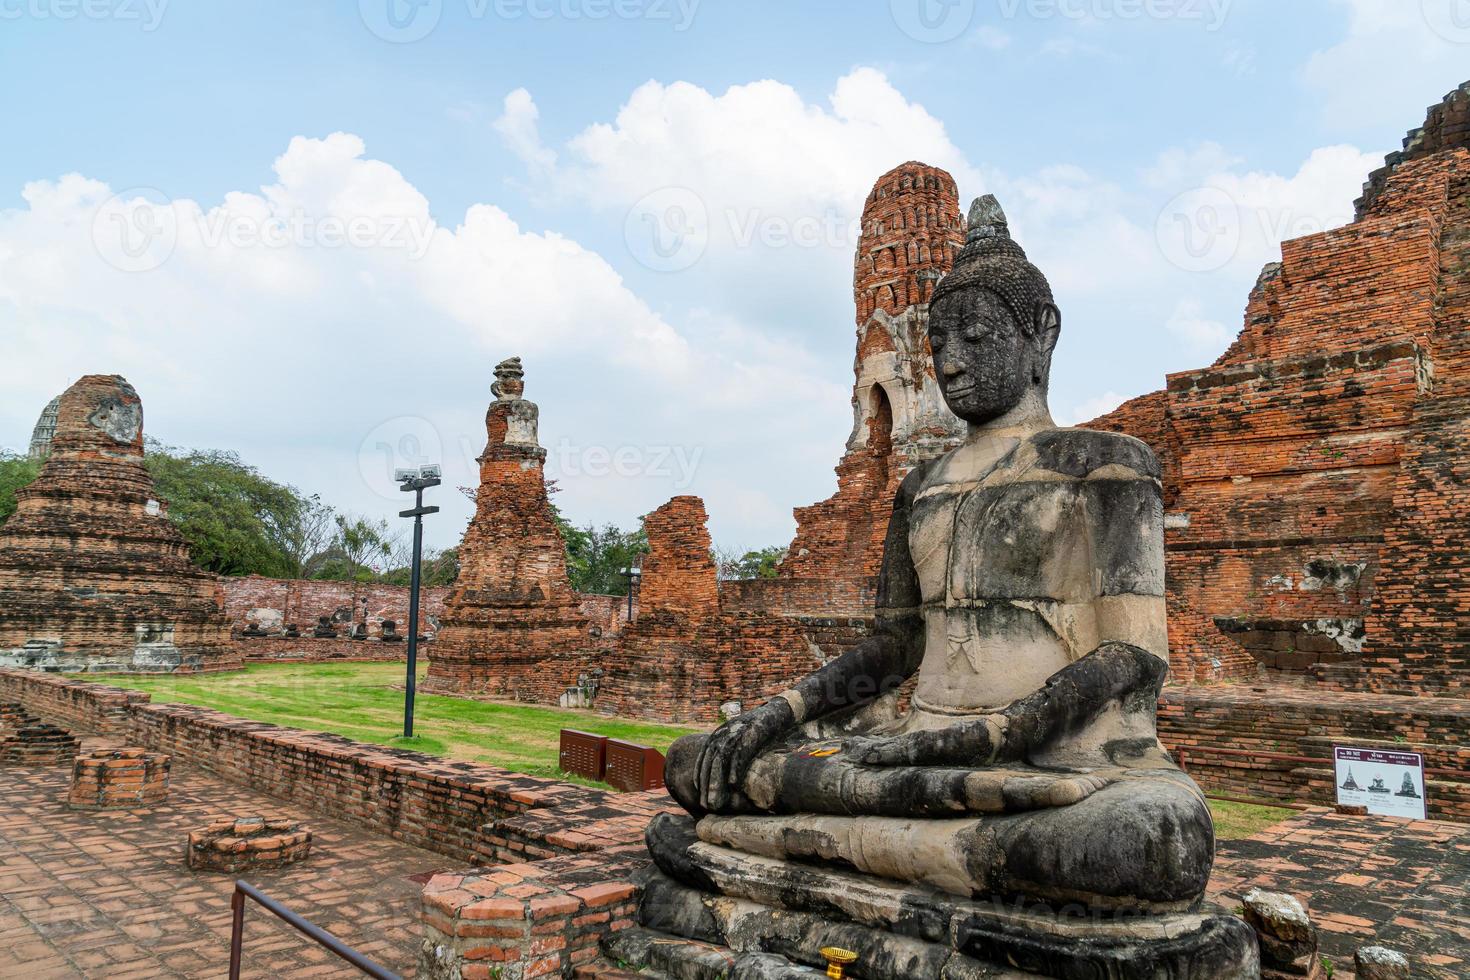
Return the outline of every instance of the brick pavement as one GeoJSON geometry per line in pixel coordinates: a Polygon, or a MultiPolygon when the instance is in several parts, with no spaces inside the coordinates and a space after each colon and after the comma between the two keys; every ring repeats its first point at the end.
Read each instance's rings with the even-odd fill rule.
{"type": "Polygon", "coordinates": [[[1400,951],[1410,958],[1416,977],[1455,980],[1470,976],[1470,828],[1460,823],[1411,821],[1398,818],[1344,816],[1316,807],[1244,840],[1220,842],[1210,895],[1229,908],[1239,904],[1240,896],[1254,886],[1293,894],[1304,901],[1321,934],[1321,952],[1332,959],[1339,979],[1351,974],[1354,950],[1377,943],[1400,951]]]}
{"type": "MultiPolygon", "coordinates": [[[[184,864],[185,835],[221,813],[280,812],[303,821],[316,832],[311,858],[301,865],[250,875],[249,880],[271,896],[392,970],[411,974],[418,953],[420,884],[407,877],[450,868],[451,859],[360,830],[215,778],[191,766],[176,765],[169,801],[153,809],[104,812],[74,811],[65,807],[70,767],[0,768],[0,977],[48,978],[223,977],[227,969],[232,876],[192,873],[184,864]]],[[[246,908],[246,975],[261,977],[351,977],[360,975],[253,904],[246,908]]],[[[87,739],[86,749],[118,745],[115,740],[87,739]]]]}

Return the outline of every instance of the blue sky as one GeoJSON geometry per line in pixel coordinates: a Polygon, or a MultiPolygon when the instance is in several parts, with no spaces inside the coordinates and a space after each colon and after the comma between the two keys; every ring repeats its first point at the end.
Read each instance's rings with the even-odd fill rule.
{"type": "MultiPolygon", "coordinates": [[[[827,497],[850,424],[852,223],[874,178],[910,157],[951,169],[965,198],[997,192],[1021,241],[1052,278],[1065,318],[1052,391],[1055,416],[1078,422],[1218,356],[1238,328],[1249,285],[1283,239],[1346,222],[1362,179],[1444,93],[1470,76],[1470,0],[802,0],[352,0],[231,4],[166,0],[0,0],[0,132],[0,329],[7,337],[0,366],[0,447],[23,448],[40,406],[82,373],[124,373],[144,396],[149,433],[170,444],[234,449],[265,471],[354,511],[385,516],[398,508],[383,471],[417,453],[442,459],[453,481],[470,484],[495,362],[520,353],[565,509],[574,520],[630,523],[677,492],[705,496],[717,543],[750,548],[789,539],[791,508],[827,497]],[[650,252],[651,228],[695,231],[650,252]]],[[[454,544],[469,508],[447,491],[431,543],[454,544]]]]}

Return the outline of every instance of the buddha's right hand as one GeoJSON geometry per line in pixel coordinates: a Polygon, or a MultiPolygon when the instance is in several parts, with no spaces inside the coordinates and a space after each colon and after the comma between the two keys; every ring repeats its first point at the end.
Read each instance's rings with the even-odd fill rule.
{"type": "Polygon", "coordinates": [[[778,697],[755,709],[742,714],[723,725],[709,736],[701,753],[697,767],[700,796],[704,809],[718,814],[730,805],[733,794],[739,791],[754,759],[796,726],[796,720],[790,704],[785,698],[778,697]]]}

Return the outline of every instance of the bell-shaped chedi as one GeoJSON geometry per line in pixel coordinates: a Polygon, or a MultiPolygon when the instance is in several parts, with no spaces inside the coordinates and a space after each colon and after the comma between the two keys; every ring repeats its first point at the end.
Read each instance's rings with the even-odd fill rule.
{"type": "Polygon", "coordinates": [[[781,570],[782,576],[864,586],[876,579],[894,491],[914,465],[954,447],[965,428],[946,406],[935,381],[927,334],[928,306],[935,283],[950,269],[966,238],[955,181],[945,170],[909,161],[879,178],[865,203],[854,269],[857,340],[853,396],[854,426],[838,468],[838,491],[833,498],[796,511],[798,531],[781,570]]]}
{"type": "Polygon", "coordinates": [[[486,415],[487,445],[480,458],[481,478],[476,497],[476,512],[459,548],[460,571],[442,618],[425,687],[433,691],[486,695],[554,703],[584,669],[590,629],[567,575],[564,543],[553,517],[542,469],[547,452],[538,443],[538,407],[523,398],[524,372],[518,357],[497,365],[493,401],[486,415]]]}
{"type": "Polygon", "coordinates": [[[0,529],[0,665],[67,671],[202,671],[238,668],[214,575],[192,564],[185,541],[169,520],[144,463],[142,404],[135,390],[120,376],[89,375],[74,383],[57,401],[49,456],[37,480],[17,495],[17,510],[0,529]]]}

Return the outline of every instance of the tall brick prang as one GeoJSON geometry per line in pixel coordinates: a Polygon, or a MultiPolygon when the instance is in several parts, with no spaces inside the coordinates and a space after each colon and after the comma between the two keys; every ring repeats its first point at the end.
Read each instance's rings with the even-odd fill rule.
{"type": "Polygon", "coordinates": [[[232,648],[215,577],[192,563],[184,539],[170,521],[144,464],[142,403],[134,388],[119,376],[88,375],[76,382],[58,399],[47,459],[37,480],[18,494],[16,511],[0,529],[0,664],[53,670],[134,672],[222,670],[241,666],[232,648]]]}
{"type": "Polygon", "coordinates": [[[966,237],[955,181],[946,171],[911,161],[880,177],[865,203],[853,278],[857,326],[853,397],[854,426],[837,469],[838,491],[828,500],[796,510],[798,531],[780,571],[784,578],[872,581],[877,575],[892,502],[901,479],[917,463],[953,448],[963,434],[963,425],[948,409],[937,386],[927,334],[929,298],[935,283],[950,269],[966,237]]]}
{"type": "Polygon", "coordinates": [[[460,573],[446,603],[425,687],[431,691],[488,695],[555,704],[563,692],[576,685],[594,639],[566,573],[565,547],[550,505],[543,470],[546,453],[538,442],[539,407],[523,398],[524,374],[518,357],[496,366],[495,399],[486,415],[487,445],[480,458],[481,478],[476,497],[476,511],[459,549],[460,573]]]}

